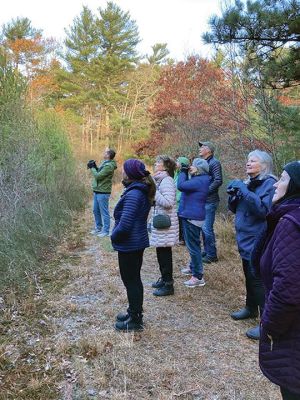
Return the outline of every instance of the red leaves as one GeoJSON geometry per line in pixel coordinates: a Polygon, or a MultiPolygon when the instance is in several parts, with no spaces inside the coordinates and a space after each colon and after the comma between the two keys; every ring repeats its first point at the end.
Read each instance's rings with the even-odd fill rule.
{"type": "Polygon", "coordinates": [[[232,82],[227,79],[223,71],[212,63],[198,57],[191,57],[185,62],[180,62],[166,70],[159,81],[160,90],[150,111],[155,122],[159,122],[165,128],[171,120],[179,122],[181,126],[184,125],[192,129],[202,129],[214,131],[221,129],[224,131],[231,131],[236,125],[238,113],[244,109],[243,101],[233,91],[232,82]]]}

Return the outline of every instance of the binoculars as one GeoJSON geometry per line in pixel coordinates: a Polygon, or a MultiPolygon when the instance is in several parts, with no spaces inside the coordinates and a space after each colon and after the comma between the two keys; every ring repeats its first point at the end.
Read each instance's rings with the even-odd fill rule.
{"type": "Polygon", "coordinates": [[[96,168],[97,170],[97,166],[95,160],[89,160],[87,164],[87,169],[96,168]]]}

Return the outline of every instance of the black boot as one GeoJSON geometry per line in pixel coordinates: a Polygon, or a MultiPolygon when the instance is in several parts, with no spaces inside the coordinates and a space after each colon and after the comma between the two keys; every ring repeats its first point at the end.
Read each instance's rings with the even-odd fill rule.
{"type": "Polygon", "coordinates": [[[127,320],[123,321],[117,321],[115,325],[115,329],[119,331],[125,332],[138,331],[142,331],[144,327],[143,326],[143,320],[142,313],[130,313],[130,314],[127,320]]]}
{"type": "Polygon", "coordinates": [[[153,292],[153,295],[158,296],[165,296],[172,295],[174,294],[174,290],[173,281],[168,281],[170,282],[164,282],[164,285],[161,287],[157,289],[153,292]]]}
{"type": "Polygon", "coordinates": [[[151,286],[156,289],[159,288],[163,287],[164,286],[164,282],[162,278],[160,277],[156,282],[152,283],[152,285],[151,286]]]}
{"type": "Polygon", "coordinates": [[[129,318],[130,314],[130,308],[128,307],[126,311],[128,312],[122,312],[118,313],[116,317],[116,321],[122,322],[127,320],[129,318]]]}
{"type": "Polygon", "coordinates": [[[247,306],[246,307],[238,311],[231,313],[231,317],[235,320],[241,320],[251,318],[255,318],[258,316],[258,312],[257,308],[255,309],[254,309],[247,306]]]}
{"type": "Polygon", "coordinates": [[[116,317],[116,321],[122,322],[127,320],[129,317],[128,311],[127,313],[123,313],[121,312],[119,313],[118,313],[116,317]]]}
{"type": "Polygon", "coordinates": [[[255,340],[259,340],[260,338],[260,327],[259,325],[253,328],[248,329],[246,332],[246,336],[251,339],[255,340]]]}

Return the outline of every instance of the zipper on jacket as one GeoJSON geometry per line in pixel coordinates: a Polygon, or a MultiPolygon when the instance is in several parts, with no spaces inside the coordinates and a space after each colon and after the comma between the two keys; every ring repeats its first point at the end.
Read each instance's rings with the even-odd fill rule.
{"type": "Polygon", "coordinates": [[[274,344],[272,336],[268,334],[269,335],[267,335],[270,340],[270,351],[273,351],[273,342],[274,344]]]}

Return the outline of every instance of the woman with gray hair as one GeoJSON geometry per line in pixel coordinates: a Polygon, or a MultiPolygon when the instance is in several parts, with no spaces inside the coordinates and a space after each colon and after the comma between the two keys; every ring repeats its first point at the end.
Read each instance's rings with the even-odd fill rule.
{"type": "Polygon", "coordinates": [[[205,205],[208,194],[209,186],[211,178],[208,174],[209,170],[209,166],[206,160],[199,158],[194,158],[191,168],[183,164],[179,175],[177,187],[182,193],[180,200],[178,212],[179,217],[182,223],[184,239],[190,254],[190,262],[188,267],[181,270],[184,275],[191,275],[190,279],[183,283],[188,287],[204,286],[205,282],[203,276],[203,268],[200,241],[201,228],[205,219],[205,205]],[[190,173],[190,179],[188,173],[190,173]]]}
{"type": "MultiPolygon", "coordinates": [[[[266,227],[266,217],[271,207],[273,194],[275,190],[273,186],[277,179],[272,174],[272,169],[273,165],[271,156],[264,151],[256,150],[249,153],[246,165],[246,172],[248,177],[245,181],[239,180],[234,180],[228,184],[227,192],[229,195],[228,205],[230,210],[235,214],[235,219],[236,239],[240,255],[242,259],[243,271],[245,276],[246,290],[246,303],[245,307],[238,311],[232,313],[231,316],[234,320],[240,320],[258,317],[258,310],[262,316],[265,299],[264,291],[261,278],[255,275],[250,260],[251,255],[258,233],[266,227]]],[[[252,339],[259,339],[259,326],[247,330],[246,335],[252,339]]]]}

